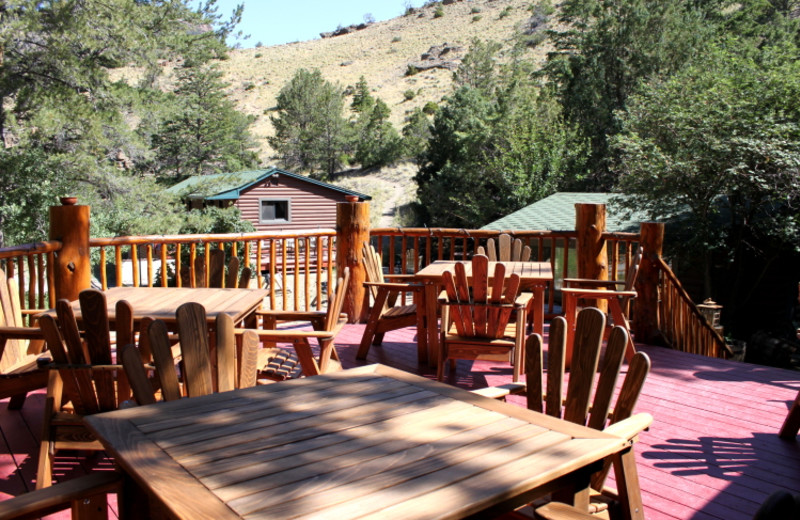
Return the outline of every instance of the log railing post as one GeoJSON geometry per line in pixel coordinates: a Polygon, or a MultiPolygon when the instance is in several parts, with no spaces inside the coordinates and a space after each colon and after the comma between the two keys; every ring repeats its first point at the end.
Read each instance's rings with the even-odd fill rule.
{"type": "Polygon", "coordinates": [[[370,231],[369,216],[369,203],[365,202],[350,201],[337,203],[337,212],[336,231],[337,235],[336,252],[336,259],[337,273],[342,273],[345,267],[350,267],[350,279],[343,305],[343,312],[347,314],[349,323],[354,323],[362,319],[362,312],[367,310],[363,306],[365,291],[363,284],[366,278],[366,272],[362,261],[364,244],[368,243],[370,231]]]}
{"type": "Polygon", "coordinates": [[[636,334],[636,341],[648,344],[658,344],[662,343],[659,327],[658,307],[659,303],[659,269],[657,260],[661,257],[664,237],[664,223],[642,223],[640,227],[640,244],[643,249],[643,255],[642,262],[636,283],[637,298],[634,303],[635,308],[632,327],[636,334]]]}
{"type": "MultiPolygon", "coordinates": [[[[608,280],[608,260],[606,244],[603,235],[606,230],[606,209],[604,204],[585,204],[579,203],[574,205],[576,209],[577,253],[577,277],[595,280],[608,280]]],[[[605,312],[607,308],[607,302],[602,299],[592,303],[605,312]]]]}
{"type": "Polygon", "coordinates": [[[50,207],[49,216],[49,239],[61,241],[62,245],[61,249],[54,254],[55,259],[54,274],[56,299],[64,298],[72,301],[77,300],[80,292],[91,286],[91,269],[89,244],[90,214],[90,206],[82,205],[75,205],[75,199],[71,197],[63,197],[61,206],[50,207]]]}

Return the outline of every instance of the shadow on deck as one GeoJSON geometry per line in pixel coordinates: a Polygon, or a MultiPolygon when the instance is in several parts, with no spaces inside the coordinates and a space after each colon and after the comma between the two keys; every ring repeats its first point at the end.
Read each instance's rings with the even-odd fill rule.
{"type": "MultiPolygon", "coordinates": [[[[800,387],[800,372],[703,357],[651,346],[639,345],[651,358],[653,367],[636,410],[651,413],[655,419],[650,431],[642,435],[636,449],[647,519],[699,519],[742,520],[750,519],[762,501],[776,489],[800,492],[800,441],[782,441],[777,435],[784,418],[800,387]]],[[[0,430],[2,434],[0,457],[0,499],[33,489],[44,395],[40,392],[31,396],[22,411],[8,411],[4,403],[0,403],[0,430]]],[[[336,345],[345,367],[380,363],[433,378],[436,370],[419,366],[416,359],[415,329],[409,328],[387,333],[382,347],[372,347],[366,362],[354,360],[364,325],[347,325],[339,337],[336,345]]],[[[449,376],[448,382],[464,388],[477,388],[510,382],[511,367],[485,362],[459,361],[456,376],[449,376]]],[[[108,469],[111,463],[105,457],[61,457],[57,472],[60,478],[70,478],[93,468],[108,469]]]]}

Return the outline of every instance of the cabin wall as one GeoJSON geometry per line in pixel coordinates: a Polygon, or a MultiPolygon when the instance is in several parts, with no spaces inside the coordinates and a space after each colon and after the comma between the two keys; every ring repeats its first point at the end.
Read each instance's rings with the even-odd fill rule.
{"type": "Polygon", "coordinates": [[[257,231],[281,231],[325,228],[334,230],[336,222],[336,203],[345,201],[345,194],[328,188],[282,175],[274,185],[274,179],[270,178],[241,194],[236,206],[240,209],[242,218],[251,222],[255,227],[257,231]],[[264,198],[275,199],[288,199],[290,203],[290,221],[271,224],[261,223],[259,217],[259,201],[264,198]]]}

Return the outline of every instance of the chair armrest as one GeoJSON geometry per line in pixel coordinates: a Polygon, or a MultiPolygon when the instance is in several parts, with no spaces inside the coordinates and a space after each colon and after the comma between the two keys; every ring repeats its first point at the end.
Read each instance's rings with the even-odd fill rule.
{"type": "Polygon", "coordinates": [[[618,422],[610,425],[603,430],[606,433],[620,437],[629,440],[633,440],[640,433],[648,429],[653,421],[653,417],[648,413],[639,413],[618,422]]]}
{"type": "Polygon", "coordinates": [[[310,321],[314,319],[324,318],[326,315],[326,311],[294,311],[272,310],[259,309],[254,313],[258,316],[265,316],[274,317],[278,321],[310,321]]]}
{"type": "Polygon", "coordinates": [[[507,383],[507,384],[471,390],[472,393],[494,399],[502,399],[509,395],[523,394],[526,390],[526,383],[507,383]]]}
{"type": "Polygon", "coordinates": [[[44,339],[44,336],[40,328],[34,327],[16,327],[2,326],[0,329],[0,338],[13,339],[44,339]]]}
{"type": "Polygon", "coordinates": [[[566,288],[561,289],[562,294],[568,294],[589,299],[596,298],[611,298],[615,297],[626,296],[634,298],[638,296],[636,291],[625,291],[594,289],[566,288]]]}
{"type": "Polygon", "coordinates": [[[336,335],[335,331],[316,331],[279,329],[275,330],[249,329],[237,329],[233,332],[240,335],[248,331],[252,331],[256,333],[260,339],[272,342],[292,342],[298,339],[309,339],[313,338],[320,339],[332,339],[336,335]]]}
{"type": "Polygon", "coordinates": [[[596,286],[611,287],[624,286],[626,281],[617,280],[619,281],[586,279],[580,278],[564,278],[562,281],[565,286],[574,288],[573,283],[577,286],[596,286]]]}
{"type": "Polygon", "coordinates": [[[401,283],[377,282],[363,282],[364,287],[372,287],[385,288],[389,290],[400,291],[408,291],[419,292],[424,289],[424,285],[416,284],[401,283]]]}
{"type": "Polygon", "coordinates": [[[0,518],[9,519],[38,517],[69,508],[72,502],[89,498],[96,495],[118,492],[121,486],[122,480],[118,472],[96,472],[91,474],[62,482],[49,487],[29,492],[7,500],[0,501],[0,518]]]}
{"type": "Polygon", "coordinates": [[[515,305],[520,306],[526,306],[532,301],[534,297],[533,293],[522,291],[517,297],[515,301],[515,305]]]}
{"type": "Polygon", "coordinates": [[[384,280],[392,280],[400,282],[406,279],[410,283],[414,283],[417,285],[424,285],[417,281],[414,274],[384,274],[384,280]]]}

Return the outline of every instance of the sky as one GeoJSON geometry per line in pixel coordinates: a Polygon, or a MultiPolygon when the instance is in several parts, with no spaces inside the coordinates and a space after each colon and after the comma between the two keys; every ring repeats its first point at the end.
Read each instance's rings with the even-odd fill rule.
{"type": "MultiPolygon", "coordinates": [[[[237,4],[244,4],[242,22],[236,27],[246,35],[251,35],[247,40],[238,40],[239,45],[244,48],[254,48],[259,42],[265,46],[275,45],[318,38],[320,33],[334,31],[337,27],[363,23],[367,14],[371,14],[375,21],[382,21],[402,15],[407,5],[418,7],[423,4],[423,0],[217,0],[218,13],[227,18],[237,4]]],[[[229,40],[229,45],[235,45],[237,40],[229,40]]]]}

